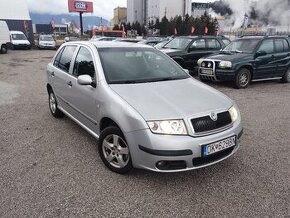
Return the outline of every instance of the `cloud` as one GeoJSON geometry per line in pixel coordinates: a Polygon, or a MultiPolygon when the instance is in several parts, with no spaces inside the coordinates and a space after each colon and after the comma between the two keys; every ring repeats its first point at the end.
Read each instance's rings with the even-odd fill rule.
{"type": "MultiPolygon", "coordinates": [[[[64,14],[68,13],[68,5],[67,0],[25,0],[27,1],[30,12],[39,13],[39,14],[43,13],[54,14],[64,14]]],[[[113,18],[113,9],[118,6],[125,7],[126,7],[126,0],[107,0],[103,1],[99,0],[89,0],[87,1],[92,1],[94,4],[94,15],[105,18],[105,19],[110,20],[113,18]]]]}

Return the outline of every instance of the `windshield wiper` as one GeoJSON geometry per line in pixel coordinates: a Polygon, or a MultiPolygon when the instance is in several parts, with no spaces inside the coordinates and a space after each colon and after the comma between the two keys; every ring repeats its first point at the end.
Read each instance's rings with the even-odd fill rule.
{"type": "Polygon", "coordinates": [[[237,49],[232,52],[239,53],[243,53],[243,51],[241,51],[237,49]]]}

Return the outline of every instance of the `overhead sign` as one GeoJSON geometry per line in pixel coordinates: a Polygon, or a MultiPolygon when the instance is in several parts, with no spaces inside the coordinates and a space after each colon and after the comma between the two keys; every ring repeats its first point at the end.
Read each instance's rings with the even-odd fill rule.
{"type": "Polygon", "coordinates": [[[68,4],[69,12],[80,12],[89,13],[93,13],[93,4],[92,2],[82,1],[68,0],[68,4]]]}

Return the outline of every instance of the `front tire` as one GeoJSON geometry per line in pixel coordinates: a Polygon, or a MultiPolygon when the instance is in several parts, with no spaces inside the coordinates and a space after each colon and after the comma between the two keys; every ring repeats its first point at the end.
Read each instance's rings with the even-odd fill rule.
{"type": "Polygon", "coordinates": [[[283,76],[281,80],[283,83],[290,83],[290,66],[287,71],[283,76]]]}
{"type": "Polygon", "coordinates": [[[58,104],[54,93],[52,92],[54,91],[49,91],[49,108],[52,115],[56,118],[62,118],[64,115],[64,113],[58,109],[58,104]]]}
{"type": "Polygon", "coordinates": [[[234,87],[238,89],[243,89],[247,88],[250,83],[251,79],[251,74],[250,70],[246,69],[247,68],[243,68],[239,70],[235,77],[234,83],[234,87]]]}
{"type": "Polygon", "coordinates": [[[6,45],[2,45],[1,48],[0,53],[2,54],[6,54],[7,52],[7,46],[6,45]]]}
{"type": "Polygon", "coordinates": [[[121,174],[124,174],[129,172],[133,168],[130,154],[128,145],[123,134],[119,128],[112,126],[114,127],[109,127],[105,129],[101,132],[98,144],[98,151],[101,158],[103,162],[106,166],[107,167],[114,172],[121,174]]]}

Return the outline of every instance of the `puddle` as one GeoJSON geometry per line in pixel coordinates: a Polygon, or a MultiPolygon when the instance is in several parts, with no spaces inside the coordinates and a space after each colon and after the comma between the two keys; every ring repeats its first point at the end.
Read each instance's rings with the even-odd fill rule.
{"type": "Polygon", "coordinates": [[[0,81],[0,106],[3,105],[5,105],[13,103],[15,98],[17,98],[19,96],[18,91],[16,86],[11,84],[0,81]]]}

